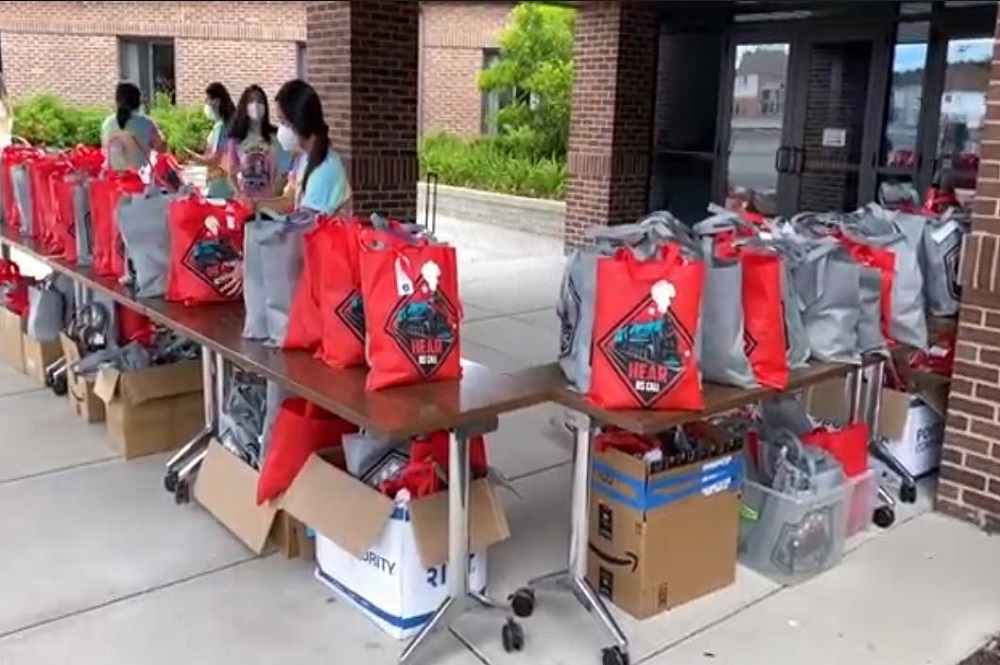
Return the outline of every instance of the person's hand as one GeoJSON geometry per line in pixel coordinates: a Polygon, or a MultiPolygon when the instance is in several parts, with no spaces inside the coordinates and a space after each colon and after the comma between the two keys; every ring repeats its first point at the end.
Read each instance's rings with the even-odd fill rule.
{"type": "Polygon", "coordinates": [[[233,297],[237,295],[241,292],[243,284],[243,263],[239,262],[234,267],[232,271],[220,277],[216,280],[216,284],[223,295],[227,297],[233,297]]]}

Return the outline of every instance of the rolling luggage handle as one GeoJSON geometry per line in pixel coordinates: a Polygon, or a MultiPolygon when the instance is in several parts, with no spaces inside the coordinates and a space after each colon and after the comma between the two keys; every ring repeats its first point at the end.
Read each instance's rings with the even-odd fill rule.
{"type": "Polygon", "coordinates": [[[432,235],[436,233],[437,209],[438,187],[438,175],[435,171],[426,173],[424,205],[424,218],[423,222],[424,226],[432,235]]]}

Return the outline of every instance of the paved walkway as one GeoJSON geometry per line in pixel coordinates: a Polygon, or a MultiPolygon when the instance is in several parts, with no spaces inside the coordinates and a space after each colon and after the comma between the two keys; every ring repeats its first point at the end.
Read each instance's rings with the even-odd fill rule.
{"type": "MultiPolygon", "coordinates": [[[[86,426],[70,415],[66,404],[5,369],[0,369],[0,610],[0,664],[153,665],[213,665],[224,662],[258,665],[393,664],[401,647],[313,581],[309,563],[275,556],[256,558],[196,505],[178,507],[161,488],[163,456],[126,463],[113,458],[100,426],[86,426]]],[[[897,665],[954,665],[987,640],[1000,624],[1000,540],[936,514],[927,514],[927,491],[921,504],[906,508],[892,531],[855,538],[841,566],[798,587],[783,588],[742,567],[734,586],[644,623],[621,617],[633,645],[633,662],[654,665],[897,665]]],[[[441,219],[438,234],[459,244],[465,314],[463,350],[469,357],[502,370],[520,368],[554,358],[559,332],[553,309],[562,265],[561,252],[543,239],[441,219]]],[[[534,575],[558,568],[565,563],[569,482],[569,442],[564,432],[548,424],[556,408],[540,407],[504,417],[489,446],[495,464],[511,478],[524,500],[502,493],[514,536],[490,552],[491,590],[503,596],[534,575]]],[[[497,617],[465,617],[421,662],[448,665],[527,663],[534,665],[596,665],[603,637],[567,597],[544,595],[535,616],[525,622],[527,645],[523,655],[503,654],[497,617]]]]}

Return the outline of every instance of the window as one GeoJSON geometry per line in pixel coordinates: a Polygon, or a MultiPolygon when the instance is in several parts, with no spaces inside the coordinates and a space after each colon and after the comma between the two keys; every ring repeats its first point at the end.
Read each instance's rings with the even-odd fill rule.
{"type": "Polygon", "coordinates": [[[306,43],[302,42],[298,42],[296,52],[296,77],[303,80],[307,79],[306,43]]]}
{"type": "Polygon", "coordinates": [[[156,93],[166,94],[173,104],[176,100],[175,56],[173,39],[142,39],[120,38],[119,46],[120,79],[135,83],[142,92],[144,103],[149,104],[156,93]]]}
{"type": "MultiPolygon", "coordinates": [[[[488,93],[484,93],[482,97],[481,130],[483,134],[494,135],[498,133],[497,118],[497,113],[513,99],[512,95],[508,92],[498,91],[493,91],[488,93]]],[[[483,49],[483,70],[489,69],[500,57],[500,49],[483,49]]]]}

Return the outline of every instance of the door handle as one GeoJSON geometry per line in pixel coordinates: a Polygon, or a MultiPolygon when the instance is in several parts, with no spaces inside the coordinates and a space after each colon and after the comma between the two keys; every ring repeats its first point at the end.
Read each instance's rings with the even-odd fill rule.
{"type": "Polygon", "coordinates": [[[795,174],[800,174],[804,170],[804,166],[806,155],[805,149],[797,147],[791,148],[791,160],[790,173],[795,174]]]}
{"type": "Polygon", "coordinates": [[[781,146],[776,150],[774,166],[776,172],[780,174],[791,172],[790,168],[792,163],[792,151],[793,149],[788,146],[781,146]]]}

